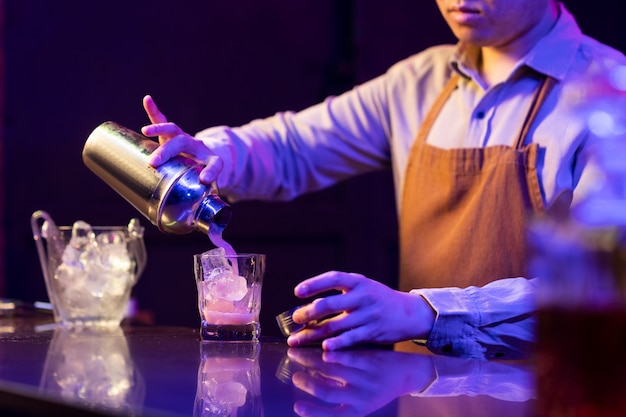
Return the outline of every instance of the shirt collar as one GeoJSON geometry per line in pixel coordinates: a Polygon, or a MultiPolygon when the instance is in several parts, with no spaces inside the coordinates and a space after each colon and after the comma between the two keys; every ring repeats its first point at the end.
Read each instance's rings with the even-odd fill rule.
{"type": "MultiPolygon", "coordinates": [[[[560,13],[558,20],[548,34],[541,39],[537,43],[520,62],[517,67],[526,66],[540,73],[562,80],[573,62],[583,35],[574,18],[563,4],[559,3],[560,13]]],[[[479,47],[458,42],[456,52],[452,56],[450,62],[451,68],[462,76],[469,79],[475,70],[480,51],[479,47]]]]}

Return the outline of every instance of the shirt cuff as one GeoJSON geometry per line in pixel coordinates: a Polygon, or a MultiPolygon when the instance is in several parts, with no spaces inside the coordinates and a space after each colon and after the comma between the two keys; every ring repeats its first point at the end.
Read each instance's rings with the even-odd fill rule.
{"type": "Polygon", "coordinates": [[[411,293],[421,295],[431,306],[436,314],[435,322],[428,338],[425,343],[426,347],[434,353],[444,355],[484,358],[484,347],[477,342],[477,329],[479,320],[478,309],[466,292],[459,288],[447,288],[421,289],[411,290],[411,293]]]}

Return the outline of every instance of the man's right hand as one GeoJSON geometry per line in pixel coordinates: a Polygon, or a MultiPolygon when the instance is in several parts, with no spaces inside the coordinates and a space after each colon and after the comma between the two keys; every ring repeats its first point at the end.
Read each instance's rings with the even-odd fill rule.
{"type": "Polygon", "coordinates": [[[151,166],[157,167],[163,164],[173,157],[180,154],[206,166],[202,170],[199,177],[201,182],[208,185],[214,182],[223,168],[223,161],[201,141],[186,133],[174,123],[168,121],[161,111],[158,108],[151,96],[146,95],[143,100],[143,106],[152,124],[144,126],[141,130],[144,135],[150,137],[158,136],[160,146],[154,151],[150,157],[149,162],[151,166]]]}

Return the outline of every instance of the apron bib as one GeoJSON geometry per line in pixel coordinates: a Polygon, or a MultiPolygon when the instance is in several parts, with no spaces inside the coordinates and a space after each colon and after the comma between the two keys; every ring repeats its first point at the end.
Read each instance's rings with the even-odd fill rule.
{"type": "Polygon", "coordinates": [[[410,150],[400,214],[400,272],[399,289],[405,291],[417,288],[480,286],[500,278],[525,276],[526,256],[525,234],[530,216],[545,212],[536,169],[539,148],[536,143],[524,146],[524,141],[540,107],[555,82],[553,78],[547,77],[542,80],[514,147],[500,145],[480,148],[442,149],[428,145],[426,139],[436,117],[455,88],[460,77],[455,74],[449,80],[427,115],[410,150]]]}

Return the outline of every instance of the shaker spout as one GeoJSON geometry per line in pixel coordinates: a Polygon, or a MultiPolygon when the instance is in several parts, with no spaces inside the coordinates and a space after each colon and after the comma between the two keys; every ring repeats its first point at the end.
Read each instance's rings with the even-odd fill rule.
{"type": "Polygon", "coordinates": [[[195,224],[198,231],[204,234],[208,234],[211,226],[213,223],[218,229],[222,230],[229,224],[232,214],[232,210],[230,206],[221,199],[218,195],[210,194],[202,201],[198,209],[195,224]]]}

